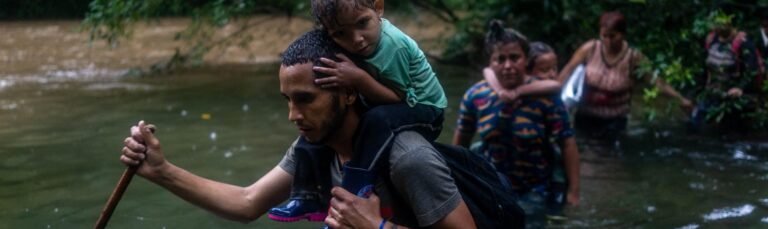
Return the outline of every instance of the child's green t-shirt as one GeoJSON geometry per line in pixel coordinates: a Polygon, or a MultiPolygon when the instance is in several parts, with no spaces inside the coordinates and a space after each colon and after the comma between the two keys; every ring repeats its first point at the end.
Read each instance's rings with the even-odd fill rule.
{"type": "Polygon", "coordinates": [[[409,106],[414,106],[417,104],[423,104],[443,108],[447,107],[447,100],[444,91],[424,54],[419,48],[416,42],[401,31],[387,20],[382,18],[381,34],[379,44],[376,51],[369,57],[365,61],[375,67],[379,76],[378,79],[385,81],[381,83],[405,95],[405,100],[409,106]]]}

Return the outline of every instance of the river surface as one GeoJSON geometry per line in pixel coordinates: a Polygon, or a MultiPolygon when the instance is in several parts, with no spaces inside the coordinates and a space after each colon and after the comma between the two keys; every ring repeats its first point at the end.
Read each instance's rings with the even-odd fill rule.
{"type": "MultiPolygon", "coordinates": [[[[117,159],[130,126],[143,119],[155,124],[167,158],[177,165],[205,177],[238,185],[249,185],[276,165],[298,132],[287,120],[287,105],[279,94],[276,64],[230,64],[220,63],[148,76],[127,75],[131,66],[145,66],[171,55],[175,43],[165,41],[182,28],[183,22],[170,22],[140,31],[135,35],[139,41],[108,51],[103,44],[89,45],[86,39],[74,29],[76,22],[0,22],[0,171],[0,228],[91,228],[125,167],[117,159]]],[[[566,209],[570,220],[553,227],[599,228],[768,228],[768,141],[764,137],[748,135],[688,134],[676,115],[662,117],[654,122],[645,122],[637,114],[630,120],[630,128],[618,149],[593,143],[578,136],[582,157],[581,205],[566,209]]],[[[110,221],[110,228],[318,228],[318,223],[277,223],[263,217],[249,224],[242,224],[221,219],[182,200],[142,178],[135,178],[110,221]]],[[[455,125],[456,111],[462,93],[481,76],[467,67],[435,65],[450,102],[446,115],[445,130],[438,141],[449,142],[455,125]]]]}

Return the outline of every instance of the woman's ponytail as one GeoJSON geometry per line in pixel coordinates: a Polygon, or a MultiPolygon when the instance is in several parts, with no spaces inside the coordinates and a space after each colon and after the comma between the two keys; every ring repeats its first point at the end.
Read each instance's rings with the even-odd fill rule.
{"type": "Polygon", "coordinates": [[[524,52],[527,54],[529,48],[527,38],[516,30],[509,28],[505,28],[505,24],[502,20],[494,19],[489,22],[488,27],[488,31],[485,37],[485,50],[487,55],[490,55],[493,51],[496,45],[500,43],[504,43],[515,42],[519,43],[524,52]]]}

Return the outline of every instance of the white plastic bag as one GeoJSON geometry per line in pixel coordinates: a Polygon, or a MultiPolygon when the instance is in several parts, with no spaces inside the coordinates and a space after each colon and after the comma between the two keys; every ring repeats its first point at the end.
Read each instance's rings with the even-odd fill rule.
{"type": "Polygon", "coordinates": [[[585,68],[583,64],[579,64],[573,71],[565,85],[563,87],[561,94],[561,98],[567,108],[571,108],[577,105],[579,102],[583,92],[583,87],[585,75],[585,68]]]}

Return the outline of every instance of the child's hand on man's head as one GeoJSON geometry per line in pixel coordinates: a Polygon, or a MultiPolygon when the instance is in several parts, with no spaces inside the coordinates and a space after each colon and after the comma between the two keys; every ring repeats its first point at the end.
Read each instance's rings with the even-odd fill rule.
{"type": "Polygon", "coordinates": [[[356,66],[353,61],[343,54],[337,54],[338,62],[327,58],[322,58],[319,60],[329,67],[313,66],[314,71],[328,75],[327,77],[316,79],[315,83],[319,85],[323,88],[340,87],[357,87],[357,86],[363,77],[370,77],[367,72],[356,66]]]}

